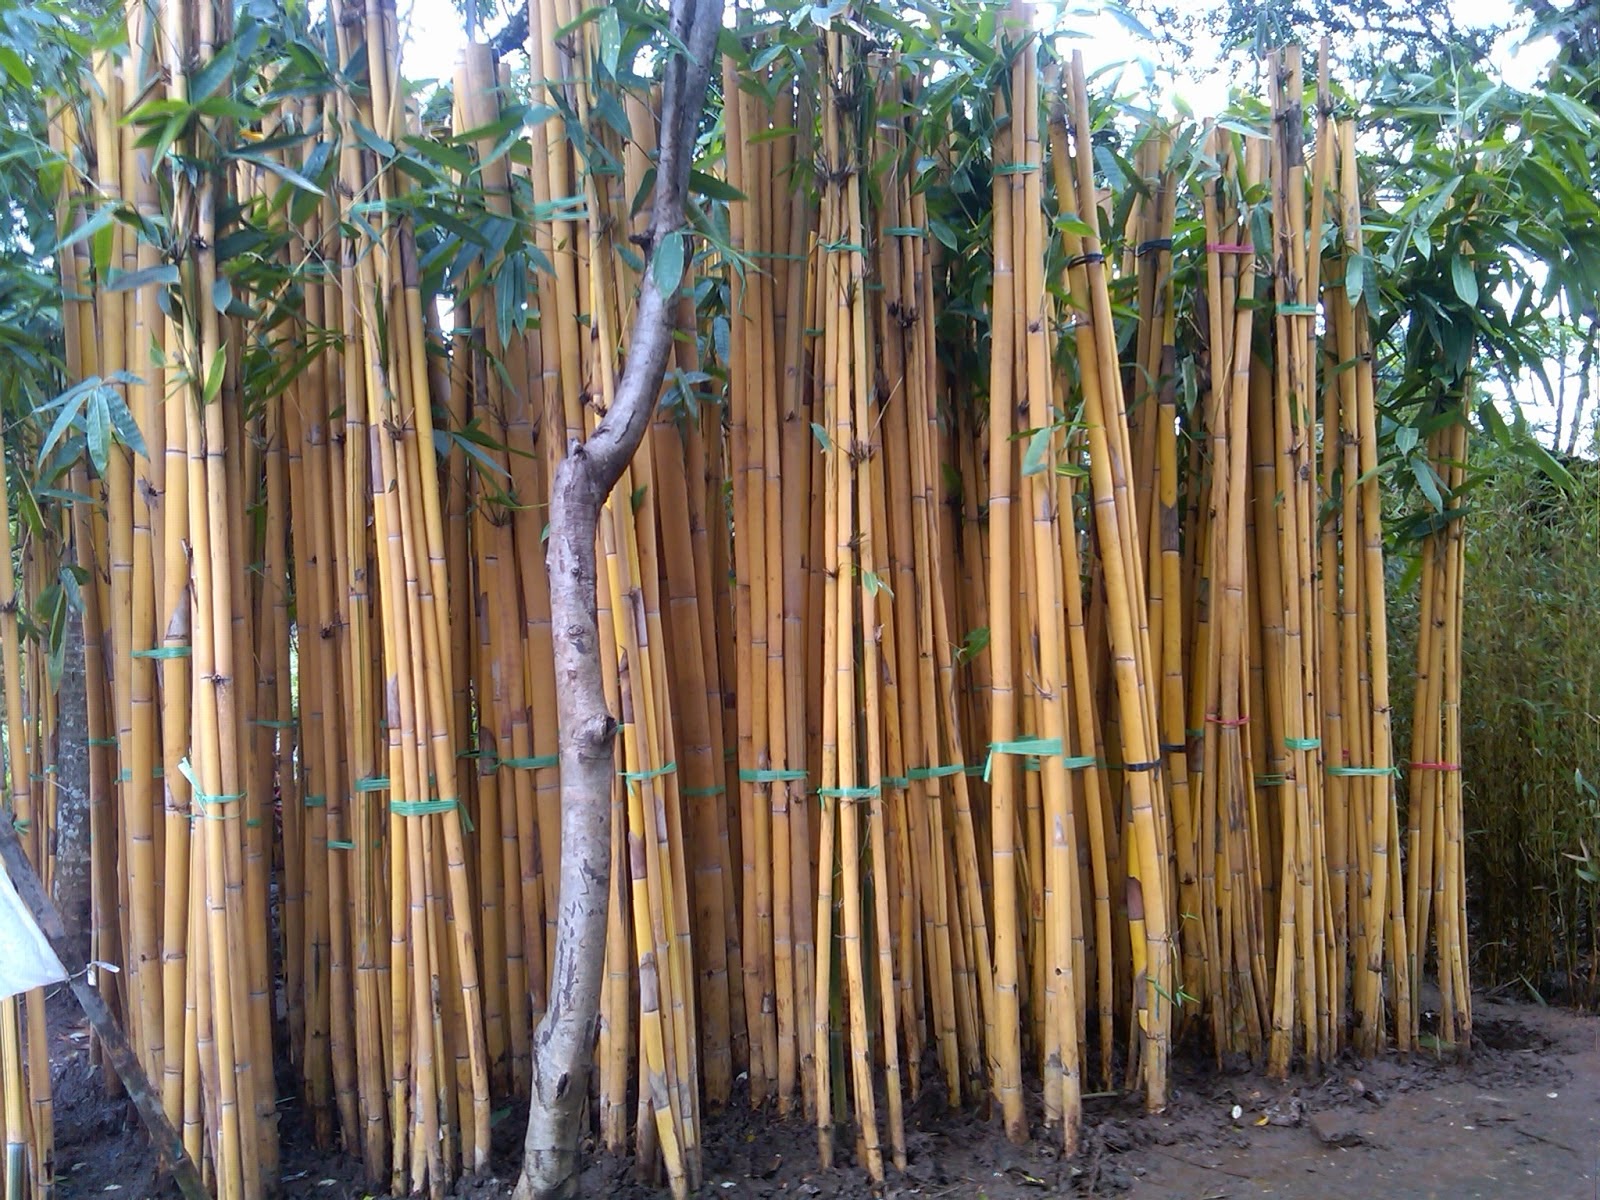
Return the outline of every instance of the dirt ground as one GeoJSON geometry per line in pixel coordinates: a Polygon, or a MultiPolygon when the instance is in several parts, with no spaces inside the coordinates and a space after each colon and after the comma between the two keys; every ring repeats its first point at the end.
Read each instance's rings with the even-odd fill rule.
{"type": "MultiPolygon", "coordinates": [[[[1249,1072],[1218,1075],[1197,1063],[1177,1067],[1170,1111],[1151,1117],[1117,1096],[1088,1100],[1083,1152],[1067,1163],[1040,1142],[1021,1148],[1007,1144],[996,1123],[944,1108],[937,1096],[926,1096],[907,1110],[908,1165],[876,1193],[842,1136],[835,1169],[818,1171],[814,1130],[737,1108],[708,1120],[701,1197],[925,1200],[1032,1200],[1045,1196],[1115,1196],[1180,1200],[1366,1200],[1372,1196],[1410,1200],[1600,1200],[1600,1019],[1563,1010],[1480,1000],[1475,1007],[1476,1050],[1468,1062],[1441,1062],[1427,1054],[1362,1063],[1350,1058],[1323,1077],[1277,1084],[1249,1072]]],[[[142,1131],[122,1101],[106,1101],[86,1060],[87,1036],[61,997],[53,1007],[60,1197],[139,1200],[166,1196],[142,1131]]],[[[353,1161],[313,1151],[294,1103],[283,1105],[284,1196],[291,1200],[367,1200],[353,1161]]],[[[501,1112],[495,1130],[494,1177],[462,1182],[455,1194],[473,1200],[508,1196],[516,1168],[521,1115],[501,1112]]],[[[630,1160],[599,1156],[585,1170],[583,1194],[614,1200],[641,1200],[667,1193],[638,1181],[630,1160]]]]}

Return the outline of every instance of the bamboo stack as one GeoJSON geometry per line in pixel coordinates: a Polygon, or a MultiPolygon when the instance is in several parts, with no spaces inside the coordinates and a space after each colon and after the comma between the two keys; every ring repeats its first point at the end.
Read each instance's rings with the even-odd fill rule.
{"type": "MultiPolygon", "coordinates": [[[[95,839],[95,957],[125,968],[99,979],[219,1197],[253,1197],[275,1187],[280,1118],[362,1158],[370,1187],[435,1194],[488,1164],[490,1105],[528,1094],[531,1030],[551,1002],[560,846],[553,640],[542,537],[554,468],[611,404],[640,287],[672,287],[679,341],[652,427],[600,518],[599,651],[618,736],[605,971],[590,1115],[600,1141],[682,1196],[699,1186],[707,1115],[737,1101],[807,1116],[829,1162],[845,1137],[874,1179],[905,1165],[907,1101],[938,1085],[954,1104],[998,1105],[1009,1137],[1029,1137],[1035,1080],[1047,1136],[1074,1151],[1085,1091],[1130,1088],[1160,1110],[1181,1040],[1276,1071],[1416,1039],[1416,993],[1433,933],[1448,1042],[1470,1032],[1460,865],[1459,520],[1428,547],[1404,879],[1390,717],[1372,336],[1366,302],[1345,289],[1362,246],[1354,124],[1333,110],[1324,56],[1311,120],[1295,52],[1270,62],[1271,130],[1147,125],[1134,135],[1131,180],[1108,179],[1081,60],[1051,57],[1020,0],[1000,23],[987,142],[925,118],[920,70],[840,26],[804,56],[774,56],[748,21],[725,49],[720,160],[695,177],[693,203],[726,244],[638,245],[655,136],[648,89],[617,99],[619,14],[548,0],[529,13],[535,106],[520,105],[486,46],[470,45],[457,67],[449,129],[423,130],[400,82],[393,6],[340,7],[325,35],[361,87],[271,89],[259,114],[218,105],[182,130],[184,153],[238,143],[243,151],[179,180],[153,131],[200,89],[232,86],[205,71],[233,30],[220,9],[129,10],[127,56],[102,56],[82,133],[66,112],[57,143],[76,167],[62,228],[114,202],[193,234],[174,266],[127,221],[66,254],[69,372],[109,380],[134,429],[74,476],[98,500],[62,520],[83,567],[95,839]],[[224,245],[248,227],[271,227],[269,282],[247,285],[224,245]],[[962,172],[992,224],[951,252],[951,182],[962,172]],[[444,256],[419,250],[454,230],[417,174],[441,170],[469,229],[444,256]],[[278,1052],[297,1094],[277,1095],[278,1052]]],[[[53,712],[47,663],[19,634],[0,582],[11,811],[48,861],[53,712]]],[[[48,1191],[48,1104],[31,1000],[0,1013],[9,1179],[48,1191]]],[[[58,535],[28,543],[21,592],[31,605],[58,575],[58,535]]],[[[1458,484],[1465,426],[1443,423],[1429,448],[1446,487],[1458,484]]]]}

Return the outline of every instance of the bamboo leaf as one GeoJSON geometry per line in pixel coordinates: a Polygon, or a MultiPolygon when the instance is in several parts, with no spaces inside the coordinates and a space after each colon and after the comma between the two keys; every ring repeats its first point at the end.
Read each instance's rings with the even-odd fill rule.
{"type": "Polygon", "coordinates": [[[299,189],[317,196],[325,195],[324,190],[311,180],[288,166],[265,155],[242,151],[234,153],[234,157],[257,165],[277,175],[287,183],[299,189]]]}
{"type": "Polygon", "coordinates": [[[693,193],[705,196],[710,199],[731,202],[743,201],[747,199],[746,195],[725,181],[703,172],[691,169],[689,181],[689,190],[693,193]]]}
{"type": "Polygon", "coordinates": [[[676,293],[681,283],[684,269],[684,235],[682,230],[672,230],[655,250],[652,260],[651,269],[652,281],[664,299],[670,300],[676,293]]]}
{"type": "Polygon", "coordinates": [[[1478,301],[1479,293],[1475,270],[1471,260],[1458,252],[1452,259],[1451,266],[1453,287],[1458,297],[1465,305],[1476,308],[1478,301]]]}
{"type": "Polygon", "coordinates": [[[617,9],[610,4],[601,10],[598,20],[599,48],[601,61],[606,70],[612,77],[616,76],[619,63],[622,40],[620,22],[617,9]]]}
{"type": "Polygon", "coordinates": [[[112,425],[118,440],[138,455],[148,459],[149,452],[139,427],[128,406],[124,393],[114,388],[102,387],[99,391],[103,394],[112,425]]]}
{"type": "Polygon", "coordinates": [[[125,272],[112,268],[104,290],[111,292],[119,292],[132,290],[152,284],[165,286],[177,284],[180,278],[178,268],[172,264],[160,264],[155,266],[125,272]]]}
{"type": "Polygon", "coordinates": [[[1360,254],[1353,254],[1347,260],[1345,286],[1349,303],[1353,306],[1359,304],[1364,289],[1365,279],[1365,257],[1360,254]]]}
{"type": "Polygon", "coordinates": [[[97,388],[90,393],[85,415],[85,433],[87,450],[96,470],[103,475],[107,469],[109,458],[110,434],[110,418],[103,389],[97,388]]]}
{"type": "Polygon", "coordinates": [[[225,346],[213,357],[206,376],[202,396],[202,404],[209,404],[219,396],[228,360],[225,346]]]}
{"type": "Polygon", "coordinates": [[[1040,474],[1045,467],[1050,445],[1051,428],[1047,426],[1035,431],[1030,438],[1022,463],[1022,473],[1024,477],[1040,474]]]}

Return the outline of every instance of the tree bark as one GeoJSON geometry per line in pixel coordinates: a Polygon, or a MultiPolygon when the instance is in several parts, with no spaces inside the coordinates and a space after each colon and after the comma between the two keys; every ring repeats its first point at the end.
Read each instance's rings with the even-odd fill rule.
{"type": "Polygon", "coordinates": [[[87,706],[82,621],[70,617],[66,623],[62,674],[59,688],[58,743],[55,759],[57,769],[54,898],[63,920],[67,937],[75,954],[86,961],[91,949],[91,884],[88,806],[90,785],[87,706]]]}
{"type": "MultiPolygon", "coordinates": [[[[547,1012],[533,1038],[533,1090],[523,1166],[513,1200],[563,1200],[576,1194],[581,1121],[596,1040],[610,882],[610,794],[615,771],[613,752],[616,723],[605,702],[596,613],[596,537],[599,512],[651,422],[673,338],[675,305],[647,273],[637,307],[628,354],[611,407],[587,442],[572,444],[556,472],[552,491],[547,558],[555,648],[561,782],[562,844],[555,956],[547,1012]]],[[[722,22],[723,0],[672,0],[668,28],[686,52],[668,53],[663,84],[659,152],[645,258],[668,237],[683,236],[684,205],[697,128],[722,22]]]]}

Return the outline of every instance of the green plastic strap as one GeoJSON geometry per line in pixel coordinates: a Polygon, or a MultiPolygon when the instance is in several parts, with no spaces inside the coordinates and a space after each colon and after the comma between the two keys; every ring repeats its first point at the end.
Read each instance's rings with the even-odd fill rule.
{"type": "Polygon", "coordinates": [[[855,800],[872,798],[880,795],[880,786],[875,785],[866,787],[828,788],[818,788],[815,794],[824,798],[855,800]]]}
{"type": "Polygon", "coordinates": [[[418,801],[391,801],[389,807],[391,814],[402,816],[424,816],[448,812],[459,807],[459,799],[452,797],[434,800],[418,801]]]}
{"type": "Polygon", "coordinates": [[[255,719],[250,724],[263,728],[282,730],[287,730],[296,728],[297,723],[293,720],[255,719]]]}
{"type": "Polygon", "coordinates": [[[192,799],[203,808],[222,805],[243,800],[247,796],[245,792],[226,794],[206,794],[202,788],[189,760],[186,756],[178,762],[180,772],[190,785],[192,799]]]}
{"type": "Polygon", "coordinates": [[[680,793],[683,798],[702,798],[726,793],[726,785],[714,785],[714,786],[685,789],[680,793]]]}
{"type": "Polygon", "coordinates": [[[912,781],[924,780],[952,776],[966,770],[965,766],[960,764],[945,765],[913,768],[908,771],[907,778],[912,781]]]}
{"type": "Polygon", "coordinates": [[[1312,316],[1317,315],[1318,309],[1316,305],[1308,304],[1278,304],[1277,313],[1284,315],[1291,315],[1312,316]]]}
{"type": "Polygon", "coordinates": [[[172,659],[188,657],[192,654],[191,647],[187,645],[176,645],[168,647],[159,647],[148,649],[131,651],[130,657],[144,659],[172,659]]]}
{"type": "Polygon", "coordinates": [[[724,758],[726,762],[731,762],[735,761],[737,757],[737,753],[736,749],[730,748],[725,750],[724,758]]]}
{"type": "Polygon", "coordinates": [[[1185,737],[1192,739],[1203,737],[1204,729],[1191,729],[1185,729],[1185,737]]]}
{"type": "Polygon", "coordinates": [[[770,769],[766,770],[750,769],[740,769],[739,774],[739,781],[750,783],[764,783],[804,781],[810,773],[804,769],[770,769]]]}
{"type": "Polygon", "coordinates": [[[910,237],[928,237],[928,230],[920,227],[904,226],[888,227],[883,231],[887,236],[910,237]]]}
{"type": "Polygon", "coordinates": [[[1286,775],[1280,773],[1254,776],[1254,783],[1256,787],[1263,787],[1280,786],[1287,782],[1286,775]]]}
{"type": "Polygon", "coordinates": [[[993,175],[1007,175],[1024,173],[1039,169],[1040,164],[1031,162],[1020,161],[995,165],[992,171],[993,175]]]}
{"type": "Polygon", "coordinates": [[[1320,738],[1284,738],[1284,744],[1287,749],[1294,750],[1313,750],[1319,748],[1322,744],[1320,738]]]}
{"type": "Polygon", "coordinates": [[[1025,737],[1008,741],[990,743],[988,757],[983,768],[982,777],[986,783],[990,781],[993,757],[997,754],[1034,756],[1061,755],[1063,751],[1061,740],[1057,738],[1025,737]]]}
{"type": "Polygon", "coordinates": [[[1069,770],[1087,769],[1095,767],[1104,767],[1105,764],[1100,762],[1095,756],[1090,755],[1086,756],[1065,756],[1060,760],[1064,769],[1069,770]]]}
{"type": "Polygon", "coordinates": [[[353,790],[358,793],[363,793],[387,790],[389,786],[389,781],[388,777],[371,776],[358,779],[353,783],[353,790]]]}
{"type": "Polygon", "coordinates": [[[668,774],[676,772],[678,766],[674,761],[659,767],[642,771],[633,772],[623,771],[619,772],[619,777],[628,782],[640,782],[668,774]]]}
{"type": "Polygon", "coordinates": [[[250,818],[246,820],[245,824],[247,828],[258,828],[262,826],[263,822],[261,818],[250,818]]]}
{"type": "Polygon", "coordinates": [[[505,757],[498,760],[499,766],[511,769],[537,770],[559,766],[559,754],[527,757],[505,757]]]}
{"type": "Polygon", "coordinates": [[[111,738],[89,738],[87,742],[87,746],[94,747],[114,748],[119,744],[117,739],[113,737],[111,738]]]}
{"type": "Polygon", "coordinates": [[[28,834],[31,829],[31,821],[27,818],[13,818],[12,824],[14,829],[20,834],[28,834]]]}
{"type": "Polygon", "coordinates": [[[911,781],[908,776],[885,776],[882,781],[882,786],[899,789],[905,789],[909,787],[911,781]]]}
{"type": "Polygon", "coordinates": [[[326,796],[323,794],[311,794],[303,797],[302,802],[302,806],[306,808],[315,808],[326,807],[326,796]]]}
{"type": "Polygon", "coordinates": [[[355,843],[348,841],[341,841],[329,840],[326,844],[328,850],[355,850],[355,843]]]}
{"type": "Polygon", "coordinates": [[[1393,766],[1386,767],[1366,766],[1328,766],[1324,768],[1326,774],[1340,777],[1401,776],[1400,768],[1393,766]]]}
{"type": "Polygon", "coordinates": [[[962,768],[962,773],[970,778],[982,777],[987,778],[988,764],[987,759],[984,763],[968,765],[962,768]]]}

